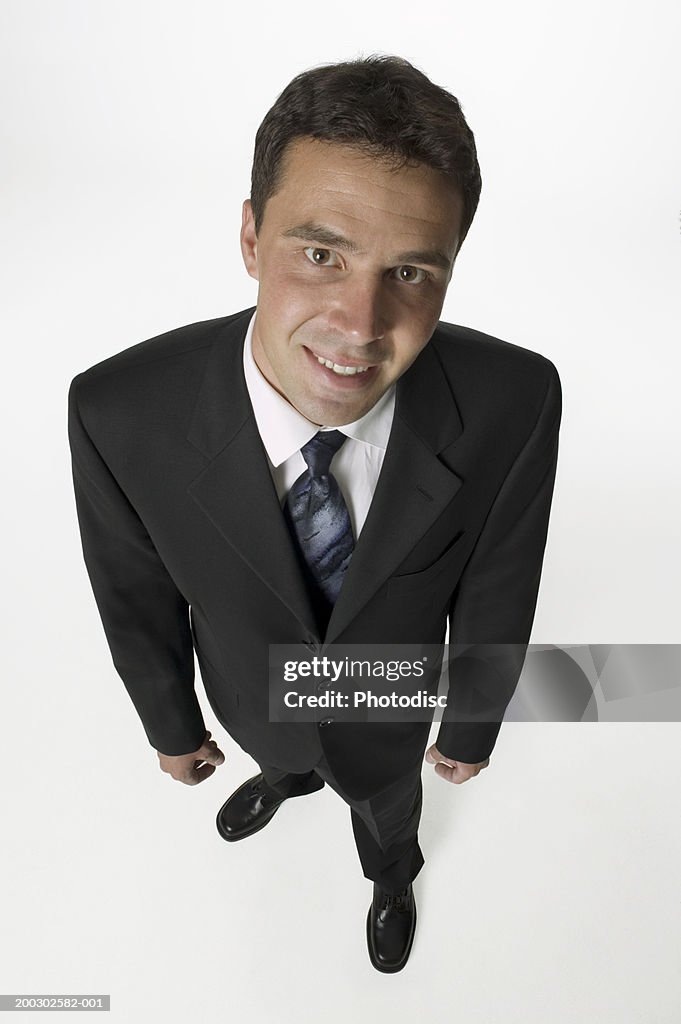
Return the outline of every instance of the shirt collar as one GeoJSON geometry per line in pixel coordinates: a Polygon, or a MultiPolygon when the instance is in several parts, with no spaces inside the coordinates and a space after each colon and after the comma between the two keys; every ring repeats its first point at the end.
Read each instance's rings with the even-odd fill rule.
{"type": "MultiPolygon", "coordinates": [[[[252,337],[255,318],[255,312],[249,323],[244,343],[243,360],[245,379],[259,432],[273,467],[279,466],[311,439],[320,428],[306,418],[275,390],[262,374],[255,362],[252,351],[252,337]]],[[[364,416],[354,422],[336,427],[320,429],[337,429],[356,440],[386,450],[393,419],[395,403],[395,383],[364,416]]]]}

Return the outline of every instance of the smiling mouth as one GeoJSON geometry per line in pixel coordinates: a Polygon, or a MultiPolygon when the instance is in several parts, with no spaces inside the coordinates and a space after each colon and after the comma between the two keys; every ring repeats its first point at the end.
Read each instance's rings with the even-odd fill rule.
{"type": "Polygon", "coordinates": [[[353,365],[338,364],[310,350],[312,354],[317,360],[321,364],[332,370],[335,373],[341,376],[348,376],[355,375],[367,372],[373,364],[353,365]]]}

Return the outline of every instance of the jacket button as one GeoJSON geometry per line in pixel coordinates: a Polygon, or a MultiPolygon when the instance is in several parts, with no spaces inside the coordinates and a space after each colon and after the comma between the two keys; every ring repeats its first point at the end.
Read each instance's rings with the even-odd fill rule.
{"type": "Polygon", "coordinates": [[[333,718],[327,718],[325,719],[320,721],[319,724],[320,728],[326,726],[330,725],[334,720],[333,718]]]}

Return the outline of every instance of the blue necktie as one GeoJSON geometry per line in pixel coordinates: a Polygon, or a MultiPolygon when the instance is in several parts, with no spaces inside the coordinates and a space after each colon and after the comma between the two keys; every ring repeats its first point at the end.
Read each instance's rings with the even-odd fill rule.
{"type": "Polygon", "coordinates": [[[331,460],[347,438],[341,431],[318,431],[318,433],[300,449],[308,468],[294,483],[287,495],[284,510],[293,538],[309,574],[317,609],[328,622],[330,611],[338,596],[355,545],[349,513],[338,483],[329,470],[331,460]]]}

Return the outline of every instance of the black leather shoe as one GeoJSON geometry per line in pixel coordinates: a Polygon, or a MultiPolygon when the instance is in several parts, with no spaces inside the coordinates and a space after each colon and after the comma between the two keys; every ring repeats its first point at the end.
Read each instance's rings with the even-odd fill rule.
{"type": "Polygon", "coordinates": [[[228,799],[217,814],[216,823],[218,831],[224,840],[231,842],[250,836],[266,826],[286,798],[281,796],[265,782],[263,775],[260,773],[242,784],[228,799]]]}
{"type": "Polygon", "coordinates": [[[367,939],[369,956],[374,967],[383,973],[394,973],[400,970],[406,965],[412,946],[416,925],[416,907],[412,884],[399,894],[391,895],[380,888],[375,882],[373,899],[367,918],[367,939]]]}

